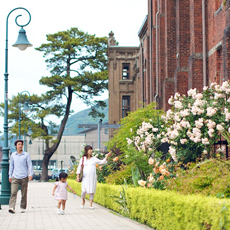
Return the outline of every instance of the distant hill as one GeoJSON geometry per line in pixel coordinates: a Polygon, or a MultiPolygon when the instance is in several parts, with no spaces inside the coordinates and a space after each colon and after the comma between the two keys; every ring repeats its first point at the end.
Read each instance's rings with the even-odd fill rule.
{"type": "MultiPolygon", "coordinates": [[[[95,119],[88,115],[91,110],[92,109],[87,109],[83,110],[70,116],[68,119],[66,126],[65,125],[64,135],[74,135],[86,129],[80,128],[78,128],[78,124],[98,124],[100,118],[97,118],[95,119]]],[[[99,111],[104,113],[105,115],[102,122],[103,124],[108,122],[108,99],[106,99],[105,101],[106,103],[106,107],[102,110],[103,109],[99,109],[99,111]]],[[[3,142],[5,142],[2,140],[4,136],[3,134],[1,137],[0,135],[0,146],[3,146],[3,142]]],[[[12,141],[12,145],[13,147],[13,143],[12,141]]]]}
{"type": "MultiPolygon", "coordinates": [[[[100,118],[97,118],[95,119],[88,115],[91,110],[92,109],[86,109],[74,114],[69,117],[67,123],[65,127],[64,135],[74,135],[84,130],[83,128],[78,128],[78,124],[98,124],[100,118]]],[[[106,103],[106,107],[102,110],[103,109],[99,109],[99,111],[104,113],[105,115],[102,122],[103,124],[108,122],[108,99],[106,99],[105,101],[106,103]]]]}

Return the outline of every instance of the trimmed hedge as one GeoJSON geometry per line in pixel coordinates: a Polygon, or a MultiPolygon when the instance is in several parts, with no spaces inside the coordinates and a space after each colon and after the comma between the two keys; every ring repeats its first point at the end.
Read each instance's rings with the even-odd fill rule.
{"type": "MultiPolygon", "coordinates": [[[[210,197],[206,197],[199,195],[181,195],[175,192],[169,191],[161,191],[152,189],[136,188],[128,188],[126,191],[126,197],[130,214],[130,218],[137,220],[150,226],[158,230],[207,230],[230,229],[230,201],[227,199],[221,199],[210,197]]],[[[94,201],[99,204],[118,212],[120,211],[119,206],[111,196],[120,196],[121,186],[117,185],[99,184],[98,182],[94,201]]],[[[80,184],[73,180],[68,180],[69,184],[79,196],[81,193],[81,184],[80,184]]]]}

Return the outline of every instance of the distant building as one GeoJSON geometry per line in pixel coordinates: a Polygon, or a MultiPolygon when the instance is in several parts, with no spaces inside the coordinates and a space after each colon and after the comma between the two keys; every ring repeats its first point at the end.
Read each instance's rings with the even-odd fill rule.
{"type": "Polygon", "coordinates": [[[204,1],[184,0],[182,1],[148,0],[148,13],[144,20],[142,25],[138,32],[140,43],[140,47],[122,47],[117,45],[112,33],[109,34],[108,45],[109,96],[109,123],[117,123],[129,111],[134,111],[140,106],[139,100],[143,106],[154,101],[158,103],[158,108],[165,111],[169,109],[168,99],[177,92],[181,94],[186,94],[189,89],[196,88],[201,92],[204,86],[208,86],[213,82],[220,84],[225,81],[230,79],[230,0],[208,0],[204,1]]]}
{"type": "MultiPolygon", "coordinates": [[[[85,136],[85,143],[86,145],[90,145],[94,148],[92,149],[98,149],[98,129],[96,128],[92,128],[88,129],[79,133],[80,134],[84,134],[85,136]]],[[[100,150],[102,151],[106,151],[107,149],[104,143],[109,141],[109,130],[106,128],[101,128],[100,133],[100,150]]]]}
{"type": "MultiPolygon", "coordinates": [[[[108,63],[109,81],[108,85],[109,95],[109,124],[117,124],[120,120],[122,118],[126,116],[129,111],[134,111],[142,105],[138,102],[141,100],[141,95],[140,91],[141,83],[138,73],[139,53],[139,47],[134,47],[126,46],[128,47],[118,46],[116,41],[114,37],[114,33],[110,31],[108,42],[108,63]]],[[[109,130],[110,136],[111,138],[114,130],[109,130]]]]}
{"type": "MultiPolygon", "coordinates": [[[[55,152],[51,158],[49,164],[49,169],[56,168],[67,168],[72,165],[71,161],[71,157],[72,155],[75,159],[79,159],[80,154],[84,147],[85,143],[85,135],[83,134],[78,134],[80,135],[66,136],[62,136],[62,138],[57,150],[55,152]]],[[[32,144],[29,144],[30,141],[28,137],[24,143],[24,149],[28,152],[30,153],[31,158],[33,165],[33,166],[37,166],[34,168],[40,169],[42,165],[43,156],[45,148],[45,141],[42,139],[37,138],[33,140],[32,139],[32,144]]],[[[51,147],[52,143],[50,143],[51,147]]]]}

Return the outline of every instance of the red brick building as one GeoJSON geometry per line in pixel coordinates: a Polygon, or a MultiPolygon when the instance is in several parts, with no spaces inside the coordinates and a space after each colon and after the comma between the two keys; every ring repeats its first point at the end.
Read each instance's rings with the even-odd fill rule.
{"type": "Polygon", "coordinates": [[[176,92],[180,92],[182,94],[186,94],[187,90],[191,88],[196,88],[202,92],[203,86],[210,85],[211,82],[216,82],[220,84],[225,80],[229,78],[230,64],[229,56],[230,52],[230,0],[225,1],[223,0],[176,0],[172,1],[164,0],[148,0],[148,14],[139,32],[140,44],[140,77],[144,83],[143,94],[143,101],[150,102],[156,100],[161,108],[165,110],[169,109],[168,98],[176,92]]]}
{"type": "Polygon", "coordinates": [[[132,99],[129,106],[130,111],[134,111],[143,104],[148,104],[153,101],[157,102],[160,109],[166,110],[170,107],[168,103],[168,99],[177,92],[184,94],[191,88],[196,88],[200,91],[212,82],[216,82],[220,84],[225,80],[229,79],[230,67],[230,0],[148,0],[148,13],[138,33],[140,41],[139,49],[135,46],[131,52],[129,47],[118,47],[112,34],[110,37],[108,46],[109,68],[109,91],[110,95],[109,104],[109,112],[111,115],[109,119],[109,123],[114,123],[119,121],[122,116],[122,99],[120,95],[124,94],[132,99]],[[130,64],[130,76],[129,81],[122,79],[122,68],[117,69],[116,66],[122,66],[125,64],[130,64]]]}

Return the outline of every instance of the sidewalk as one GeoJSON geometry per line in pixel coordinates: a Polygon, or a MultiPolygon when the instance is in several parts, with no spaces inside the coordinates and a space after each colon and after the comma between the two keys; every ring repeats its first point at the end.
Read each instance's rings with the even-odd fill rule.
{"type": "Polygon", "coordinates": [[[2,205],[2,210],[0,210],[0,230],[31,230],[35,229],[42,230],[57,230],[62,229],[75,230],[92,230],[96,229],[105,230],[149,230],[153,229],[127,218],[114,213],[112,211],[94,203],[94,210],[90,210],[88,200],[86,200],[86,204],[84,209],[80,209],[81,200],[78,196],[74,198],[73,194],[69,193],[67,202],[66,203],[66,208],[65,215],[57,215],[56,208],[57,203],[52,194],[54,183],[48,182],[39,182],[33,181],[29,183],[28,194],[28,204],[26,213],[20,213],[20,205],[21,194],[19,190],[18,195],[16,209],[16,213],[12,214],[8,212],[8,205],[2,205]]]}

